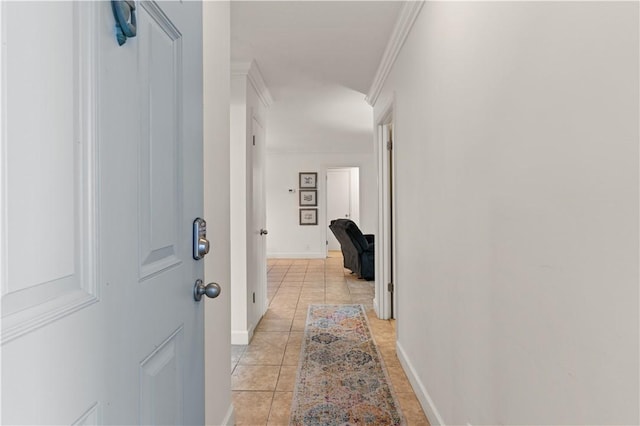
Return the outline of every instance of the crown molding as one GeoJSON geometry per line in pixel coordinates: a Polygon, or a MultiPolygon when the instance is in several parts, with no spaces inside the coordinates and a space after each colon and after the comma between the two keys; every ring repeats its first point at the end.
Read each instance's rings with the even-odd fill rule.
{"type": "Polygon", "coordinates": [[[269,108],[274,102],[273,98],[266,84],[256,61],[254,60],[250,62],[235,62],[231,64],[231,78],[242,78],[246,77],[256,91],[257,94],[260,100],[266,108],[269,108]]]}
{"type": "Polygon", "coordinates": [[[365,99],[371,106],[374,106],[386,80],[406,39],[410,32],[416,19],[426,0],[418,0],[416,1],[407,1],[403,6],[400,12],[394,28],[369,91],[365,99]]]}
{"type": "Polygon", "coordinates": [[[248,78],[251,83],[255,89],[260,99],[266,108],[268,108],[272,105],[274,101],[272,96],[264,80],[258,65],[255,61],[252,61],[251,66],[248,73],[248,78]]]}

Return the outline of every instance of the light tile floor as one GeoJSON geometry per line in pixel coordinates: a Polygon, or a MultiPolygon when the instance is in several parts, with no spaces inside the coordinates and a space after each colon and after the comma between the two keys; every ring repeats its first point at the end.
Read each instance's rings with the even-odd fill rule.
{"type": "Polygon", "coordinates": [[[268,264],[268,289],[269,309],[257,327],[250,345],[232,345],[232,380],[233,400],[237,425],[288,425],[292,398],[307,312],[308,304],[363,304],[367,310],[370,327],[385,363],[392,383],[408,425],[429,425],[421,407],[405,374],[401,367],[395,352],[395,322],[377,319],[372,304],[374,294],[373,283],[358,279],[342,266],[341,252],[330,252],[330,257],[326,259],[269,259],[268,264]]]}

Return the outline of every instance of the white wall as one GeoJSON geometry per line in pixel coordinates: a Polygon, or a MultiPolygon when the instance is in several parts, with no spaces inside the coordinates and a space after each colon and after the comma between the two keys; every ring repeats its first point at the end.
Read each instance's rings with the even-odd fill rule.
{"type": "Polygon", "coordinates": [[[205,399],[207,425],[234,425],[233,407],[231,401],[231,383],[228,365],[230,357],[230,293],[231,295],[229,232],[230,215],[229,204],[229,139],[230,23],[230,2],[203,2],[203,47],[204,157],[204,178],[205,182],[204,207],[208,228],[208,235],[212,244],[211,252],[205,258],[205,282],[218,282],[223,290],[217,299],[202,298],[205,305],[205,399]]]}
{"type": "MultiPolygon", "coordinates": [[[[460,424],[637,424],[639,392],[638,193],[639,3],[545,2],[426,2],[376,104],[376,115],[395,93],[395,117],[398,344],[399,354],[433,423],[460,424]]],[[[293,205],[284,191],[280,203],[293,205]]]]}
{"type": "Polygon", "coordinates": [[[247,247],[246,243],[247,203],[247,173],[246,156],[247,148],[246,143],[247,131],[246,102],[247,80],[246,76],[240,76],[231,78],[230,134],[230,213],[231,283],[231,326],[232,344],[246,344],[249,340],[247,320],[247,247]]]}
{"type": "Polygon", "coordinates": [[[267,242],[267,257],[298,258],[325,258],[326,233],[330,231],[326,225],[326,169],[330,167],[360,167],[360,221],[359,226],[364,233],[375,233],[377,225],[377,181],[373,147],[371,143],[371,152],[361,153],[342,153],[338,152],[324,153],[312,152],[308,153],[294,152],[267,152],[266,172],[267,216],[267,227],[269,231],[267,242]],[[299,226],[298,172],[318,172],[318,226],[299,226]],[[288,189],[295,189],[296,193],[290,193],[288,189]]]}

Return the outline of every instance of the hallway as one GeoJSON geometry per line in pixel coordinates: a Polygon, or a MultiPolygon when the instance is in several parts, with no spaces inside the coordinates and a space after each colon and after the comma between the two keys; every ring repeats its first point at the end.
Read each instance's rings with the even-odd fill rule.
{"type": "Polygon", "coordinates": [[[287,424],[309,304],[359,303],[367,307],[372,328],[408,424],[477,425],[640,425],[640,1],[175,1],[0,1],[0,284],[1,424],[56,425],[287,424]],[[343,269],[339,252],[326,258],[328,223],[335,216],[354,218],[363,233],[376,235],[376,284],[356,279],[343,269]],[[330,212],[327,174],[333,168],[359,168],[352,176],[349,211],[330,212]],[[377,320],[371,306],[385,319],[392,307],[398,321],[377,320]]]}
{"type": "Polygon", "coordinates": [[[372,308],[373,283],[357,279],[342,267],[342,258],[340,252],[330,252],[330,257],[326,259],[269,259],[268,264],[268,289],[269,309],[257,327],[250,345],[236,345],[232,347],[232,386],[237,425],[288,425],[289,416],[306,317],[309,304],[345,304],[354,303],[363,304],[367,311],[371,329],[387,368],[392,383],[408,425],[425,425],[429,424],[411,387],[400,365],[395,352],[395,322],[378,320],[372,308]]]}

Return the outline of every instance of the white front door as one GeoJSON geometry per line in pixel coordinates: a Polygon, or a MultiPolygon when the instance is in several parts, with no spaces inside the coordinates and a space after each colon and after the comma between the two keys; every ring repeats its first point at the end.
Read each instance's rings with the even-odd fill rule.
{"type": "Polygon", "coordinates": [[[137,36],[118,47],[114,35],[114,21],[110,2],[1,3],[2,47],[2,215],[2,423],[10,424],[204,424],[203,371],[203,304],[193,301],[193,283],[203,275],[202,261],[192,260],[192,221],[202,214],[202,34],[201,5],[195,2],[141,2],[137,3],[137,36]]]}

